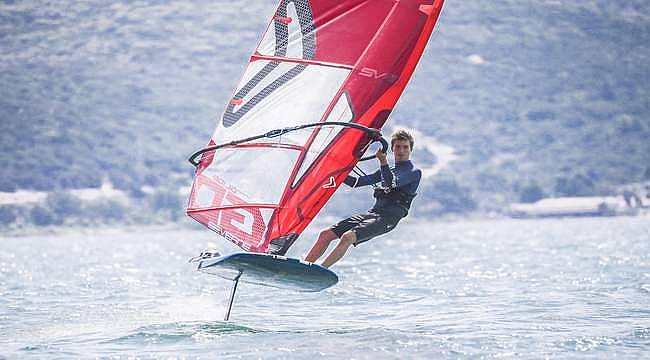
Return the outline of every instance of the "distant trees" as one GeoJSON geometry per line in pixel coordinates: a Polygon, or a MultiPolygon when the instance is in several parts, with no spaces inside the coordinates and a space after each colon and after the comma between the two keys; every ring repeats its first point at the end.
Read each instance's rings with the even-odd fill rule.
{"type": "Polygon", "coordinates": [[[0,206],[0,225],[8,225],[19,220],[39,226],[57,225],[61,225],[65,223],[69,220],[73,223],[79,221],[83,223],[91,222],[108,223],[123,220],[128,210],[127,205],[120,201],[108,198],[101,198],[91,201],[83,201],[70,193],[58,191],[49,194],[43,203],[19,211],[15,207],[5,206],[0,206]]]}
{"type": "Polygon", "coordinates": [[[594,194],[595,190],[595,186],[593,182],[590,178],[586,176],[581,174],[577,174],[569,177],[560,177],[556,179],[556,183],[554,189],[556,194],[560,196],[589,196],[594,194]]]}
{"type": "Polygon", "coordinates": [[[14,192],[17,190],[17,186],[15,182],[8,178],[4,176],[0,178],[0,192],[14,192]]]}
{"type": "Polygon", "coordinates": [[[0,225],[8,225],[18,222],[22,224],[32,224],[37,226],[86,224],[106,224],[136,222],[140,224],[149,223],[158,223],[162,221],[175,221],[184,213],[183,198],[176,188],[165,188],[145,195],[143,199],[132,199],[126,203],[123,198],[100,197],[93,200],[83,200],[68,192],[60,191],[50,193],[41,203],[27,207],[0,206],[0,225]]]}
{"type": "Polygon", "coordinates": [[[17,218],[15,212],[13,208],[9,206],[0,206],[0,225],[5,225],[13,223],[16,219],[17,218]]]}
{"type": "Polygon", "coordinates": [[[45,176],[31,176],[27,174],[17,174],[14,180],[17,187],[21,189],[26,189],[40,191],[51,191],[56,188],[56,184],[52,180],[52,179],[45,176]]]}
{"type": "Polygon", "coordinates": [[[414,201],[418,202],[416,207],[418,213],[422,215],[440,215],[450,213],[460,214],[470,212],[476,209],[477,205],[476,201],[472,198],[470,188],[460,185],[454,178],[441,178],[425,183],[421,191],[422,195],[414,201]]]}
{"type": "Polygon", "coordinates": [[[638,118],[636,118],[629,116],[622,116],[617,119],[617,128],[621,135],[628,135],[641,132],[645,129],[642,123],[638,118]]]}
{"type": "Polygon", "coordinates": [[[540,110],[536,111],[529,111],[526,115],[527,118],[532,121],[543,121],[553,119],[555,118],[555,114],[551,111],[540,110]]]}
{"type": "Polygon", "coordinates": [[[57,175],[57,179],[59,187],[63,189],[72,189],[91,188],[95,188],[100,187],[102,183],[102,179],[101,175],[97,172],[91,172],[86,170],[82,170],[68,169],[68,170],[57,175]]]}
{"type": "Polygon", "coordinates": [[[538,184],[533,182],[525,186],[521,191],[519,197],[520,202],[525,203],[533,203],[547,196],[546,195],[542,188],[538,184]]]}
{"type": "Polygon", "coordinates": [[[82,213],[82,201],[73,195],[68,193],[59,191],[48,194],[48,195],[44,203],[33,207],[29,211],[29,219],[31,223],[38,226],[57,225],[63,224],[67,218],[78,216],[82,213]]]}
{"type": "Polygon", "coordinates": [[[183,204],[179,192],[175,189],[163,189],[156,191],[152,194],[150,202],[150,207],[155,211],[166,213],[169,218],[175,221],[183,211],[183,204]]]}
{"type": "Polygon", "coordinates": [[[142,190],[143,185],[145,185],[144,176],[134,169],[129,166],[127,166],[121,171],[110,172],[109,179],[115,188],[127,192],[130,197],[138,199],[144,198],[145,194],[142,190]]]}
{"type": "Polygon", "coordinates": [[[32,224],[40,226],[55,225],[60,225],[64,223],[65,219],[71,217],[79,215],[82,211],[82,203],[78,198],[71,194],[64,192],[53,192],[48,195],[44,203],[33,207],[29,211],[29,219],[32,224]]]}
{"type": "Polygon", "coordinates": [[[82,204],[80,200],[75,196],[71,194],[64,192],[53,192],[48,195],[46,199],[46,206],[59,217],[63,218],[71,216],[75,216],[81,213],[82,208],[82,204]]]}
{"type": "MultiPolygon", "coordinates": [[[[67,168],[63,166],[42,166],[39,163],[29,164],[30,161],[38,161],[32,159],[23,164],[9,163],[8,167],[4,169],[0,182],[0,191],[5,192],[13,192],[17,190],[52,191],[59,189],[68,189],[95,188],[101,186],[101,176],[99,172],[90,171],[79,166],[72,166],[67,168]]],[[[69,159],[54,159],[49,161],[57,162],[74,161],[69,159]]]]}
{"type": "Polygon", "coordinates": [[[112,199],[99,198],[101,199],[94,200],[86,204],[83,209],[84,217],[104,223],[108,223],[123,220],[125,217],[127,210],[126,206],[122,202],[112,199]]]}
{"type": "Polygon", "coordinates": [[[29,213],[29,216],[32,223],[39,226],[55,225],[59,225],[63,223],[63,217],[59,216],[50,209],[43,206],[39,205],[32,208],[29,213]]]}

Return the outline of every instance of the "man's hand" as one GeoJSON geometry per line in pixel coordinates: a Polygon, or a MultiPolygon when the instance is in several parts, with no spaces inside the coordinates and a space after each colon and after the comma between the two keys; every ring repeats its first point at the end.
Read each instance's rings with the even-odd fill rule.
{"type": "Polygon", "coordinates": [[[386,156],[386,155],[387,154],[380,149],[376,152],[375,156],[379,161],[381,166],[382,165],[386,165],[388,164],[386,156]]]}

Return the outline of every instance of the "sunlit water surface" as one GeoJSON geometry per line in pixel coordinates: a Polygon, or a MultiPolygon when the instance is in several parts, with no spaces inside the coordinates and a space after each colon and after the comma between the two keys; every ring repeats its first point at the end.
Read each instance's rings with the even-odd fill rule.
{"type": "MultiPolygon", "coordinates": [[[[116,229],[93,232],[76,230],[65,234],[0,238],[0,357],[45,359],[62,358],[341,358],[367,359],[440,358],[650,358],[650,219],[641,217],[571,219],[467,221],[438,223],[410,220],[393,232],[354,249],[333,269],[341,276],[339,285],[319,293],[296,293],[240,283],[230,322],[223,322],[230,282],[196,272],[186,260],[211,245],[232,251],[207,230],[116,229]]],[[[299,258],[308,248],[315,234],[309,230],[288,254],[299,258]]]]}

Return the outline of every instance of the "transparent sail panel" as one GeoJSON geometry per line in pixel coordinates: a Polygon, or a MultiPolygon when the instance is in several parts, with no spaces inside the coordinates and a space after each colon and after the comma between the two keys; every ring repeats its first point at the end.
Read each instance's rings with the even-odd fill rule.
{"type": "MultiPolygon", "coordinates": [[[[269,147],[260,147],[248,148],[237,147],[216,150],[212,164],[201,174],[217,182],[232,195],[225,198],[222,205],[269,204],[277,204],[279,201],[299,154],[299,151],[290,149],[269,147]]],[[[199,190],[197,194],[197,199],[203,199],[199,190]]],[[[203,201],[198,200],[199,208],[203,201]]]]}

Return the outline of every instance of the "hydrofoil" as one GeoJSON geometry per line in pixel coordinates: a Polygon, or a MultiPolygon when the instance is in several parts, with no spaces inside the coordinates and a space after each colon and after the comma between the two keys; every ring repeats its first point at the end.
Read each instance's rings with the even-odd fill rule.
{"type": "Polygon", "coordinates": [[[259,285],[302,292],[318,292],[335,285],[338,281],[338,277],[333,271],[316,264],[282,256],[262,253],[239,252],[226,255],[222,255],[214,251],[204,251],[197,257],[193,258],[189,262],[198,262],[197,270],[206,273],[218,276],[233,281],[232,289],[229,297],[228,308],[224,320],[228,320],[239,281],[259,285]]]}

